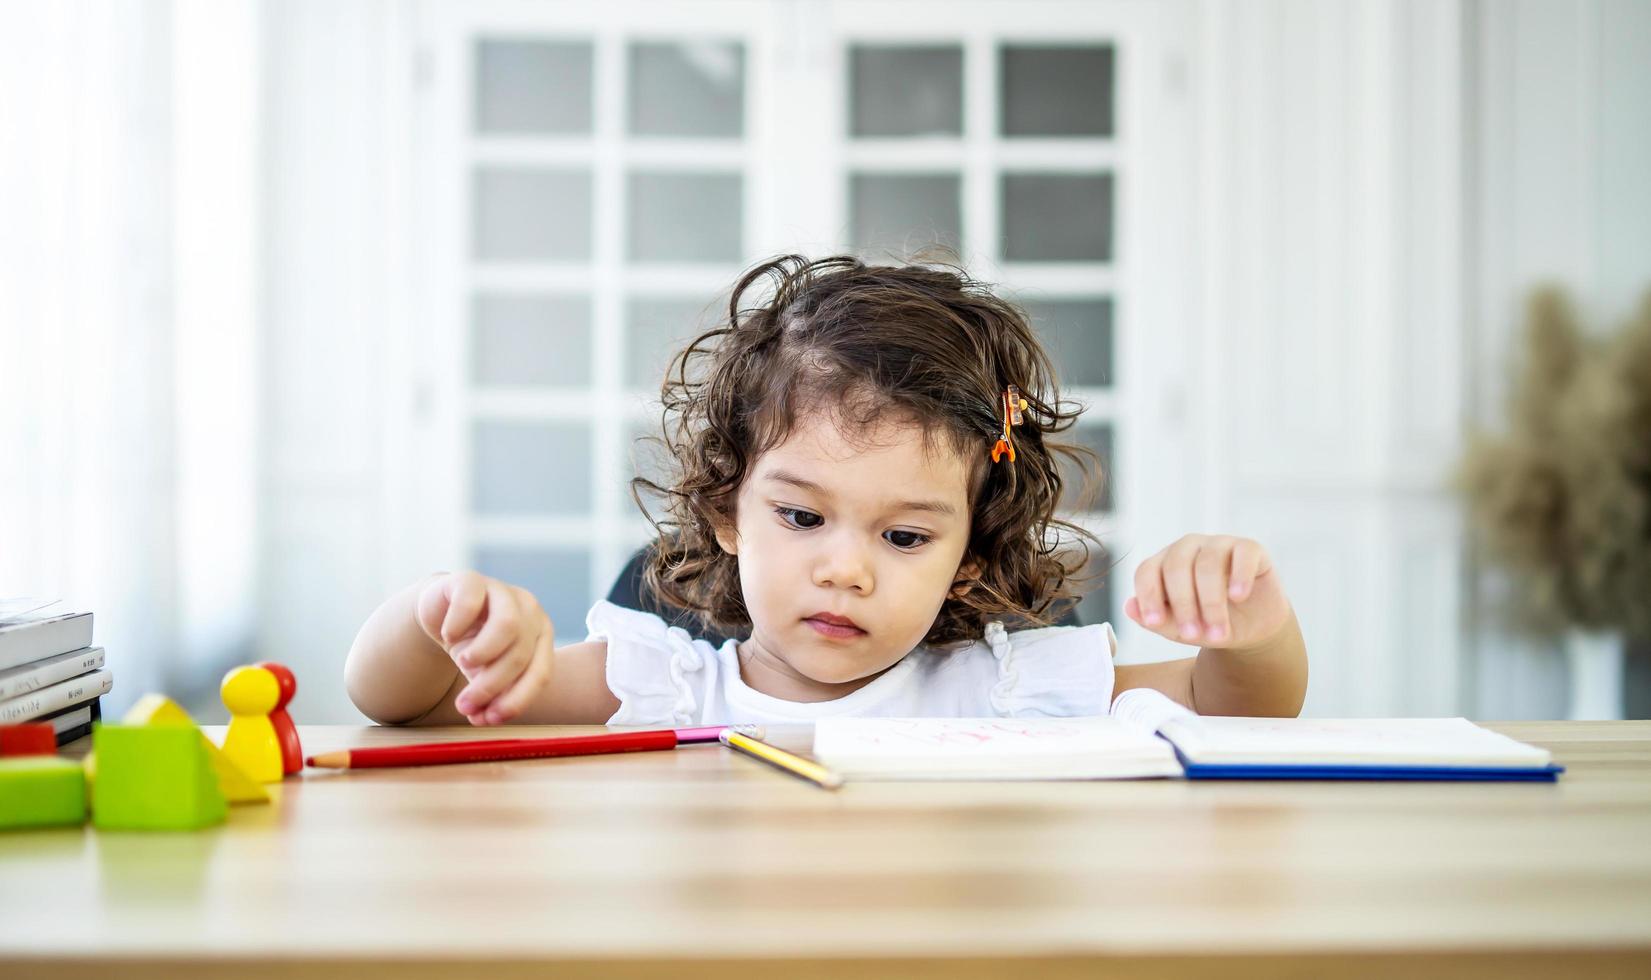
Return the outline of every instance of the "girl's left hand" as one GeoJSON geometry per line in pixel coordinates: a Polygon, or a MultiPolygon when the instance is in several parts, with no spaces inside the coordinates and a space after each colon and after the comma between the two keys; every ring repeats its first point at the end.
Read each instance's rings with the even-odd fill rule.
{"type": "Polygon", "coordinates": [[[1292,612],[1270,557],[1260,543],[1246,538],[1188,534],[1142,563],[1135,574],[1136,595],[1125,602],[1124,611],[1135,622],[1154,633],[1178,642],[1216,648],[1249,648],[1263,645],[1276,638],[1291,620],[1292,612]]]}

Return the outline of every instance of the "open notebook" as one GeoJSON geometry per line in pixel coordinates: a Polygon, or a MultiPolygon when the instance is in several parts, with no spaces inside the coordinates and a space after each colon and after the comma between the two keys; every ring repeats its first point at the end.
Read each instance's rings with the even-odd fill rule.
{"type": "Polygon", "coordinates": [[[963,719],[828,718],[816,724],[814,756],[850,779],[1091,779],[1184,776],[1188,778],[1446,780],[1554,780],[1560,771],[1547,751],[1481,728],[1462,718],[1325,720],[1199,716],[1152,689],[1131,689],[1114,700],[1111,716],[1084,718],[963,719]]]}
{"type": "Polygon", "coordinates": [[[817,760],[849,779],[1066,779],[1131,778],[1178,775],[1182,770],[1167,742],[1110,716],[1074,718],[946,719],[864,718],[823,719],[816,723],[813,754],[817,760]]]}

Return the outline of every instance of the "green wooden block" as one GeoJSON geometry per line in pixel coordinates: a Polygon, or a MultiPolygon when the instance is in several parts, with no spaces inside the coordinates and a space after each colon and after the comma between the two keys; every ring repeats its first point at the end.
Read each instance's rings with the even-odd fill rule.
{"type": "Polygon", "coordinates": [[[86,818],[86,792],[84,771],[78,763],[53,755],[8,757],[0,760],[0,829],[82,824],[86,818]]]}
{"type": "Polygon", "coordinates": [[[191,726],[101,725],[93,732],[96,763],[96,790],[92,808],[94,826],[101,830],[191,830],[224,822],[228,807],[198,730],[191,726]]]}

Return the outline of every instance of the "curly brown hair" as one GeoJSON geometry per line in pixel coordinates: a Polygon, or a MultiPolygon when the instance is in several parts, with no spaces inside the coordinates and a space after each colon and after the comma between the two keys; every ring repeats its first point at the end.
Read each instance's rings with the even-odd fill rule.
{"type": "Polygon", "coordinates": [[[1093,452],[1048,438],[1073,426],[1084,406],[1060,398],[1053,366],[1024,313],[954,266],[938,263],[870,267],[851,255],[815,259],[785,254],[749,269],[731,291],[726,317],[674,355],[662,386],[661,440],[672,465],[668,487],[640,475],[631,481],[633,497],[659,536],[643,574],[646,586],[665,601],[693,613],[704,626],[732,635],[750,626],[734,557],[719,548],[714,532],[733,523],[738,490],[760,455],[784,441],[798,419],[813,409],[830,408],[844,427],[859,428],[890,417],[918,425],[928,446],[938,437],[969,462],[970,534],[961,567],[979,569],[966,592],[949,594],[924,642],[937,645],[978,638],[989,618],[1008,616],[1037,626],[1051,623],[1076,601],[1094,535],[1056,516],[1063,485],[1058,456],[1084,465],[1093,452]],[[1028,404],[1024,425],[1014,428],[1015,462],[992,465],[988,453],[1002,427],[1001,397],[1009,384],[1017,385],[1028,404]],[[748,307],[747,296],[762,280],[772,280],[772,296],[748,307]],[[664,501],[666,516],[657,520],[642,499],[644,490],[664,501]]]}

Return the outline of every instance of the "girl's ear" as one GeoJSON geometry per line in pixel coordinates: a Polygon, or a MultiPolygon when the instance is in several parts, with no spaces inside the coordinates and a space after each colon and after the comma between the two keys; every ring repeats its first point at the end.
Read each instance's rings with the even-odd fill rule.
{"type": "Polygon", "coordinates": [[[728,554],[738,556],[738,536],[737,531],[733,524],[728,522],[722,522],[716,526],[714,534],[720,547],[728,554]]]}
{"type": "Polygon", "coordinates": [[[964,562],[959,569],[950,592],[953,597],[961,597],[971,591],[981,571],[982,567],[978,560],[971,559],[964,562]]]}

